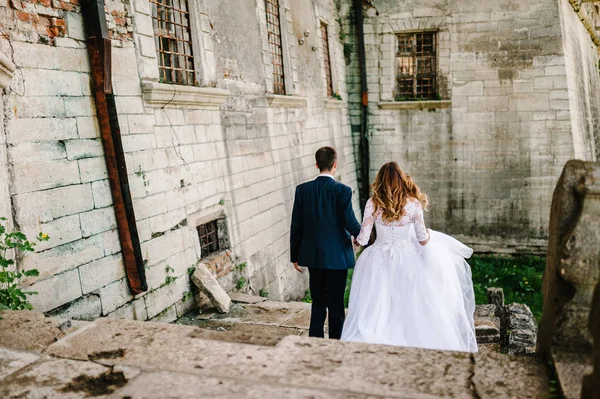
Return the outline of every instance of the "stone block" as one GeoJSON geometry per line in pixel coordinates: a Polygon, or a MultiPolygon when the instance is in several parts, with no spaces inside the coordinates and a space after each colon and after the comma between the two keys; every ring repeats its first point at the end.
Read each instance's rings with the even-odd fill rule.
{"type": "Polygon", "coordinates": [[[51,316],[58,317],[64,319],[68,319],[90,321],[96,320],[97,318],[101,317],[102,313],[101,304],[99,296],[92,294],[93,295],[88,295],[76,300],[69,304],[48,313],[51,316]]]}
{"type": "Polygon", "coordinates": [[[88,52],[85,48],[59,48],[58,51],[55,51],[59,57],[60,69],[64,71],[89,72],[91,68],[90,67],[88,52]]]}
{"type": "Polygon", "coordinates": [[[77,129],[76,120],[72,118],[63,119],[55,118],[18,118],[13,120],[8,130],[7,139],[8,143],[16,143],[74,139],[77,138],[77,129]]]}
{"type": "Polygon", "coordinates": [[[171,323],[175,321],[178,317],[176,308],[175,304],[167,308],[150,320],[150,321],[154,322],[165,323],[171,323]]]}
{"type": "Polygon", "coordinates": [[[38,235],[40,228],[43,233],[48,234],[52,239],[44,242],[39,242],[36,247],[36,251],[42,251],[75,241],[82,238],[82,234],[78,215],[70,215],[42,224],[41,227],[37,226],[25,226],[21,229],[30,237],[38,235]]]}
{"type": "Polygon", "coordinates": [[[110,184],[108,180],[99,180],[91,183],[91,186],[93,197],[94,208],[98,209],[110,206],[113,204],[112,193],[110,188],[110,184]]]}
{"type": "Polygon", "coordinates": [[[79,268],[82,290],[84,295],[95,291],[125,277],[125,269],[121,254],[108,256],[81,266],[79,268]]]}
{"type": "Polygon", "coordinates": [[[460,84],[456,83],[456,82],[452,84],[452,96],[483,96],[484,85],[482,81],[473,81],[468,83],[460,84]]]}
{"type": "MultiPolygon", "coordinates": [[[[2,319],[0,319],[0,335],[2,338],[2,347],[21,351],[36,352],[41,352],[56,341],[64,336],[56,322],[51,319],[45,318],[43,314],[35,311],[9,311],[2,311],[2,319]]],[[[4,362],[0,362],[0,370],[6,366],[4,362]]]]}
{"type": "Polygon", "coordinates": [[[151,114],[145,114],[141,115],[127,115],[129,130],[129,134],[136,134],[153,133],[154,131],[155,117],[151,114]]]}
{"type": "Polygon", "coordinates": [[[135,96],[119,96],[115,98],[116,104],[120,114],[124,115],[131,114],[144,114],[144,108],[141,97],[135,96]]]}
{"type": "Polygon", "coordinates": [[[72,162],[65,160],[59,160],[37,161],[33,159],[30,161],[15,163],[13,169],[14,177],[12,189],[14,194],[22,193],[37,190],[49,189],[64,186],[80,183],[78,166],[76,162],[72,162]]]}
{"type": "Polygon", "coordinates": [[[116,228],[116,218],[114,210],[112,207],[104,207],[106,208],[97,209],[84,213],[80,214],[81,224],[81,230],[84,237],[88,237],[102,232],[116,228]]]}
{"type": "Polygon", "coordinates": [[[33,97],[38,96],[83,96],[83,87],[80,73],[74,72],[55,70],[45,70],[43,74],[37,69],[22,69],[23,79],[27,83],[25,86],[25,95],[33,97]]]}
{"type": "Polygon", "coordinates": [[[191,278],[193,283],[209,298],[211,302],[220,313],[228,313],[231,304],[231,300],[228,294],[226,293],[212,274],[203,263],[199,263],[196,267],[195,271],[191,278]]]}
{"type": "Polygon", "coordinates": [[[144,296],[124,305],[108,315],[109,318],[127,319],[134,320],[139,320],[144,321],[148,319],[144,296]]]}
{"type": "Polygon", "coordinates": [[[96,107],[92,97],[86,96],[81,97],[65,97],[64,101],[65,105],[66,115],[68,117],[75,117],[92,116],[96,115],[96,107]]]}
{"type": "Polygon", "coordinates": [[[544,111],[549,110],[549,98],[548,93],[529,93],[527,94],[514,94],[509,96],[510,100],[510,110],[522,112],[523,111],[544,111]]]}
{"type": "Polygon", "coordinates": [[[56,141],[45,141],[43,142],[36,142],[20,143],[13,145],[13,147],[9,149],[10,157],[16,160],[27,160],[34,159],[42,161],[43,160],[57,160],[66,159],[67,155],[64,143],[56,141]]]}
{"type": "Polygon", "coordinates": [[[38,118],[42,117],[47,118],[65,118],[65,112],[63,97],[48,96],[42,97],[35,97],[15,96],[14,100],[15,114],[16,119],[25,118],[38,118]]]}
{"type": "Polygon", "coordinates": [[[78,137],[82,139],[91,139],[100,138],[100,130],[97,118],[95,117],[76,117],[77,123],[77,129],[78,137]]]}
{"type": "Polygon", "coordinates": [[[175,281],[167,285],[165,285],[155,290],[150,292],[144,297],[145,299],[148,317],[150,319],[158,315],[163,311],[177,302],[183,297],[183,293],[189,291],[189,287],[186,277],[180,277],[175,281]]]}
{"type": "Polygon", "coordinates": [[[29,296],[29,300],[32,305],[34,310],[42,312],[46,312],[70,302],[82,296],[81,287],[78,270],[72,270],[56,275],[44,280],[38,281],[31,286],[26,287],[25,291],[32,292],[37,292],[37,294],[29,296]]]}
{"type": "Polygon", "coordinates": [[[85,158],[103,157],[104,153],[102,143],[100,140],[70,140],[65,142],[66,149],[67,159],[72,160],[84,159],[85,158]]]}
{"type": "Polygon", "coordinates": [[[107,179],[108,175],[107,176],[106,162],[103,157],[99,157],[95,158],[89,158],[78,160],[77,162],[79,165],[79,170],[81,177],[81,182],[84,183],[107,179]]]}
{"type": "Polygon", "coordinates": [[[31,269],[36,268],[40,270],[40,275],[39,279],[43,279],[65,271],[73,269],[80,265],[88,263],[104,256],[104,249],[99,235],[91,238],[79,240],[63,245],[38,253],[29,254],[23,258],[20,264],[23,269],[31,269]]]}
{"type": "Polygon", "coordinates": [[[12,44],[14,63],[21,68],[44,69],[60,69],[59,53],[52,47],[47,45],[16,41],[12,44]]]}
{"type": "Polygon", "coordinates": [[[508,110],[509,106],[509,102],[508,97],[504,96],[470,96],[468,99],[468,112],[487,112],[508,110]]]}
{"type": "Polygon", "coordinates": [[[102,311],[103,315],[108,315],[126,303],[132,300],[133,298],[128,286],[126,278],[123,278],[100,289],[99,293],[102,305],[102,311]]]}
{"type": "Polygon", "coordinates": [[[66,15],[66,21],[68,33],[70,38],[78,40],[85,41],[86,39],[84,24],[82,15],[78,13],[68,12],[66,15]]]}

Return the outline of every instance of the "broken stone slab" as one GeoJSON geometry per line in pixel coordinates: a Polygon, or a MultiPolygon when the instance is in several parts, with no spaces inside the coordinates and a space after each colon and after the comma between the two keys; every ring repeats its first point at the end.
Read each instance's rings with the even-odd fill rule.
{"type": "Polygon", "coordinates": [[[0,344],[2,347],[26,351],[41,352],[59,339],[65,336],[65,332],[59,326],[64,322],[54,319],[45,317],[42,313],[31,311],[11,311],[7,310],[2,312],[0,323],[0,344]]]}
{"type": "Polygon", "coordinates": [[[475,327],[476,336],[477,340],[477,343],[485,344],[492,343],[496,343],[500,341],[500,333],[499,329],[494,326],[481,325],[475,327]]]}
{"type": "MultiPolygon", "coordinates": [[[[119,398],[166,398],[197,399],[200,391],[205,398],[240,398],[253,399],[276,398],[350,399],[384,399],[380,396],[373,396],[341,390],[337,391],[324,388],[290,386],[283,384],[271,383],[267,381],[239,380],[233,376],[229,378],[203,377],[203,376],[165,372],[155,372],[151,373],[144,373],[118,392],[119,398]]],[[[411,396],[411,398],[420,399],[430,398],[430,396],[411,396]]]]}
{"type": "Polygon", "coordinates": [[[5,398],[83,398],[106,396],[111,394],[127,384],[128,380],[136,375],[116,368],[112,369],[92,362],[85,362],[45,357],[38,361],[30,364],[6,377],[0,385],[0,397],[5,398]]]}
{"type": "Polygon", "coordinates": [[[232,302],[236,303],[249,304],[254,304],[264,302],[268,300],[268,298],[240,293],[237,292],[230,294],[230,297],[232,301],[232,302]]]}
{"type": "Polygon", "coordinates": [[[192,282],[207,296],[219,313],[228,313],[231,303],[231,299],[224,289],[220,286],[218,282],[211,272],[206,267],[203,263],[199,263],[191,277],[192,282]]]}
{"type": "Polygon", "coordinates": [[[547,399],[549,394],[549,382],[548,373],[544,364],[533,357],[513,357],[497,353],[473,354],[474,367],[472,380],[473,397],[484,398],[518,398],[547,399]]]}
{"type": "Polygon", "coordinates": [[[476,305],[475,312],[474,316],[476,317],[474,318],[487,317],[496,317],[496,306],[492,304],[486,304],[482,305],[476,305]]]}
{"type": "MultiPolygon", "coordinates": [[[[29,352],[19,351],[2,348],[0,348],[0,380],[18,370],[34,362],[40,358],[39,354],[29,352]]],[[[2,384],[0,381],[0,385],[2,384]]]]}
{"type": "Polygon", "coordinates": [[[124,320],[99,319],[93,324],[61,340],[49,348],[47,353],[58,357],[84,360],[92,358],[107,365],[116,365],[136,368],[141,367],[149,371],[163,371],[218,378],[228,380],[233,375],[239,379],[300,387],[310,387],[314,389],[343,390],[350,397],[357,395],[395,397],[419,397],[419,395],[464,397],[472,397],[468,384],[471,367],[470,354],[352,343],[292,336],[284,337],[277,346],[273,347],[209,340],[197,337],[197,328],[186,326],[124,320]]]}

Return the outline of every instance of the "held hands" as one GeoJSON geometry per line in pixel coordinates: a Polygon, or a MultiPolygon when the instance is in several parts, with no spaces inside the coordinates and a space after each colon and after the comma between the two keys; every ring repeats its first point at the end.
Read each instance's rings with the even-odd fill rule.
{"type": "Polygon", "coordinates": [[[299,272],[299,273],[303,273],[303,271],[300,267],[297,262],[294,262],[293,265],[295,270],[299,272]]]}
{"type": "Polygon", "coordinates": [[[358,239],[354,238],[353,241],[354,246],[357,247],[361,247],[361,244],[356,240],[358,239]]]}

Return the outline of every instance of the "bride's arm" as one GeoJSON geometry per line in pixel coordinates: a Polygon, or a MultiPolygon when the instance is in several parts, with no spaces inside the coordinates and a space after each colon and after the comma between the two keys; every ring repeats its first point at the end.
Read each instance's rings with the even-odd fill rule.
{"type": "Polygon", "coordinates": [[[356,240],[359,244],[363,246],[368,244],[371,234],[372,229],[374,224],[374,218],[373,214],[374,210],[374,206],[372,201],[373,200],[369,199],[365,207],[363,221],[360,233],[356,238],[356,240]]]}
{"type": "Polygon", "coordinates": [[[424,246],[429,242],[430,236],[427,229],[425,225],[422,207],[420,203],[415,203],[415,209],[411,216],[411,220],[414,226],[415,231],[417,239],[422,246],[424,246]]]}

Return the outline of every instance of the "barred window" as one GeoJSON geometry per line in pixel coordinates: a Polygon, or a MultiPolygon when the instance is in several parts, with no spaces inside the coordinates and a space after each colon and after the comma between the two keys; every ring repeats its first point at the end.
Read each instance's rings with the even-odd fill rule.
{"type": "Polygon", "coordinates": [[[207,223],[197,226],[198,237],[200,242],[201,252],[201,257],[206,257],[229,248],[229,239],[227,233],[227,227],[225,218],[213,220],[207,223]]]}
{"type": "Polygon", "coordinates": [[[196,84],[190,27],[190,15],[187,0],[149,0],[152,7],[152,16],[157,53],[160,82],[184,85],[192,85],[196,84]]]}
{"type": "Polygon", "coordinates": [[[333,84],[331,63],[330,52],[328,38],[328,28],[325,23],[321,23],[321,32],[323,52],[324,64],[325,72],[326,76],[327,92],[327,96],[333,96],[333,84]]]}
{"type": "Polygon", "coordinates": [[[433,32],[420,32],[416,33],[398,34],[397,39],[396,64],[397,62],[395,97],[396,101],[411,100],[428,100],[437,99],[437,81],[436,76],[437,72],[436,61],[436,34],[433,32]]]}
{"type": "Polygon", "coordinates": [[[266,19],[269,47],[273,69],[273,79],[274,83],[273,90],[274,94],[285,94],[285,83],[281,34],[281,28],[279,8],[279,0],[265,0],[266,19]]]}

